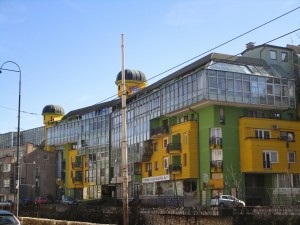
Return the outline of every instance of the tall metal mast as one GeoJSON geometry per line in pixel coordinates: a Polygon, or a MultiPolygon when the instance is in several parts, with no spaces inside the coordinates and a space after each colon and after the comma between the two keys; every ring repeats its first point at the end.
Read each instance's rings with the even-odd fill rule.
{"type": "Polygon", "coordinates": [[[127,132],[126,125],[126,91],[125,80],[124,59],[124,34],[121,35],[122,39],[121,47],[122,49],[122,162],[123,182],[123,225],[127,225],[129,223],[128,214],[128,180],[127,159],[127,137],[126,130],[127,132]]]}

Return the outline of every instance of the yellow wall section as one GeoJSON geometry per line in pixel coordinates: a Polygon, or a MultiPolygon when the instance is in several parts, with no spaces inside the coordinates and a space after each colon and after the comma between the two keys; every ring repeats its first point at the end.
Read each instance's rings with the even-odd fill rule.
{"type": "Polygon", "coordinates": [[[44,132],[45,148],[46,151],[52,151],[52,148],[51,147],[47,145],[47,134],[46,130],[50,127],[52,127],[54,124],[62,119],[64,115],[61,115],[48,113],[43,115],[44,116],[44,120],[43,122],[45,126],[44,129],[45,129],[44,132]]]}
{"type": "Polygon", "coordinates": [[[150,162],[142,162],[142,173],[143,177],[148,177],[148,172],[146,172],[146,164],[151,162],[152,166],[152,177],[164,175],[169,174],[164,167],[164,158],[168,157],[170,165],[172,162],[171,157],[175,155],[181,155],[182,173],[180,174],[176,173],[175,179],[179,179],[198,178],[198,149],[197,126],[197,121],[190,121],[181,123],[171,127],[171,133],[160,137],[152,141],[157,142],[158,146],[157,151],[153,151],[150,162]],[[178,133],[182,134],[181,135],[181,148],[182,146],[181,152],[169,154],[166,149],[163,148],[163,139],[168,138],[169,145],[172,141],[172,136],[178,133]],[[185,131],[187,134],[187,144],[184,143],[184,135],[185,131]],[[186,154],[187,164],[185,165],[183,164],[184,160],[184,154],[186,154]],[[158,170],[155,169],[155,162],[158,162],[158,170]]]}
{"type": "Polygon", "coordinates": [[[68,150],[68,157],[67,164],[68,162],[67,168],[67,172],[68,180],[67,178],[68,184],[68,188],[82,188],[85,180],[85,172],[84,174],[85,168],[84,170],[85,162],[83,158],[82,161],[82,169],[73,169],[72,166],[72,157],[76,158],[77,154],[77,150],[68,150]],[[74,184],[72,180],[72,177],[75,177],[75,171],[82,171],[82,182],[77,182],[74,184]]]}
{"type": "MultiPolygon", "coordinates": [[[[130,95],[136,92],[137,91],[133,92],[132,93],[132,88],[135,88],[140,90],[146,87],[147,85],[147,83],[145,82],[136,81],[132,80],[126,80],[125,84],[126,88],[127,95],[130,95]]],[[[120,84],[120,89],[118,91],[118,96],[121,97],[122,95],[122,86],[121,88],[122,84],[121,85],[122,81],[118,81],[117,83],[116,81],[118,88],[120,84]]]]}
{"type": "Polygon", "coordinates": [[[300,173],[300,122],[293,121],[269,119],[261,118],[241,118],[240,121],[239,134],[240,132],[240,146],[241,168],[241,172],[276,173],[300,173]],[[278,154],[278,163],[272,163],[270,169],[263,169],[263,151],[276,151],[278,154]],[[255,139],[255,129],[269,130],[270,131],[271,139],[255,139]],[[280,139],[280,131],[289,132],[294,132],[294,142],[288,142],[280,139]],[[288,163],[288,151],[296,152],[295,156],[296,158],[296,163],[288,163]],[[277,125],[278,129],[273,129],[273,125],[277,125]]]}

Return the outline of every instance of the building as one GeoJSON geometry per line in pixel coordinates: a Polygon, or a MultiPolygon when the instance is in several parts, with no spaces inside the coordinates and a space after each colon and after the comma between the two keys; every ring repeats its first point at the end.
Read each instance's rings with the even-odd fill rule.
{"type": "MultiPolygon", "coordinates": [[[[26,143],[23,147],[24,149],[22,152],[22,157],[20,157],[20,170],[19,195],[20,199],[27,198],[33,199],[39,196],[43,196],[53,200],[56,199],[57,184],[56,183],[56,154],[53,152],[46,151],[37,147],[30,143],[26,143]]],[[[10,154],[2,155],[0,159],[0,167],[1,171],[0,176],[0,196],[1,200],[9,200],[16,201],[17,175],[17,169],[16,162],[17,160],[15,150],[17,149],[10,149],[14,153],[10,154]]],[[[6,149],[7,153],[9,149],[6,149]]]]}
{"type": "MultiPolygon", "coordinates": [[[[152,84],[147,86],[145,73],[135,70],[125,70],[127,101],[126,114],[128,165],[128,186],[129,198],[150,198],[180,196],[188,202],[208,205],[212,196],[221,193],[231,194],[243,199],[249,204],[282,204],[284,199],[288,201],[297,199],[300,195],[299,139],[299,79],[299,46],[282,47],[269,45],[256,46],[250,42],[241,56],[211,53],[152,84]]],[[[113,192],[117,198],[122,198],[122,119],[120,98],[69,112],[65,116],[62,107],[51,105],[46,106],[43,111],[45,128],[44,135],[46,150],[55,153],[57,157],[57,172],[56,179],[59,196],[63,194],[81,199],[101,199],[105,195],[111,196],[113,192]]],[[[115,80],[121,97],[121,71],[115,80]]],[[[12,137],[8,140],[4,133],[0,139],[11,144],[12,137]]]]}

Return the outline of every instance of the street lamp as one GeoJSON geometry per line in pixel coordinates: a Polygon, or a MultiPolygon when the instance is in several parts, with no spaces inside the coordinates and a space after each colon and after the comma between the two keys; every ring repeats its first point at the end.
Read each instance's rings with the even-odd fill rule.
{"type": "Polygon", "coordinates": [[[19,193],[20,169],[19,163],[20,157],[20,116],[21,98],[21,70],[18,64],[12,61],[7,61],[2,64],[0,69],[0,73],[2,73],[2,69],[4,71],[18,72],[19,74],[19,89],[18,108],[18,120],[17,139],[17,160],[16,164],[17,170],[17,176],[16,187],[17,191],[16,196],[16,215],[18,218],[19,214],[19,193]],[[15,70],[3,68],[4,65],[8,63],[11,63],[17,66],[19,70],[15,70]]]}

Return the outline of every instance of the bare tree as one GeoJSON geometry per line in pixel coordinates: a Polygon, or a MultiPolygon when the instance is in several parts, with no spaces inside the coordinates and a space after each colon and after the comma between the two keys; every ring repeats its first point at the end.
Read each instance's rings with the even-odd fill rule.
{"type": "Polygon", "coordinates": [[[226,184],[232,189],[233,187],[236,193],[236,197],[239,198],[240,184],[241,186],[242,179],[240,173],[234,170],[232,164],[228,167],[226,169],[227,172],[225,176],[225,184],[226,184]]]}

